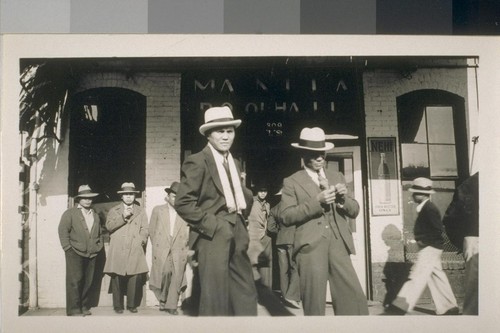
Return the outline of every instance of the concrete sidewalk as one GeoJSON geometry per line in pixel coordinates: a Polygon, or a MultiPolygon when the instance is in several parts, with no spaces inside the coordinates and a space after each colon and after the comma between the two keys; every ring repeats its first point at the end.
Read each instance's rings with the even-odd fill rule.
{"type": "MultiPolygon", "coordinates": [[[[144,316],[173,316],[165,312],[161,312],[157,306],[140,307],[138,313],[132,313],[128,311],[124,311],[123,314],[119,314],[115,313],[112,307],[108,307],[98,307],[91,309],[92,316],[135,316],[139,317],[144,316]]],[[[31,309],[21,316],[66,316],[65,308],[41,308],[39,309],[31,309]]],[[[412,316],[419,315],[435,315],[433,304],[419,304],[413,311],[407,314],[412,316]]],[[[381,315],[384,311],[383,305],[379,302],[369,301],[369,312],[370,316],[374,316],[381,315]]],[[[271,313],[265,306],[258,304],[258,316],[266,317],[271,316],[271,313]]],[[[303,316],[302,309],[295,309],[287,307],[286,309],[294,316],[303,316]]],[[[326,316],[334,316],[333,310],[331,304],[326,303],[326,316]]],[[[188,317],[189,316],[179,309],[179,316],[184,316],[188,317]]]]}

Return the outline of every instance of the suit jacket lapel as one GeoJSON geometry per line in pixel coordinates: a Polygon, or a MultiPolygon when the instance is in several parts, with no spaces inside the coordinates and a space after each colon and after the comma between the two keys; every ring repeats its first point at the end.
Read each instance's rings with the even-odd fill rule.
{"type": "Polygon", "coordinates": [[[168,203],[166,204],[160,208],[159,216],[160,222],[159,220],[160,227],[165,235],[169,236],[170,234],[170,229],[169,231],[170,224],[170,220],[169,209],[168,203]]]}
{"type": "Polygon", "coordinates": [[[220,192],[221,193],[223,193],[223,189],[216,164],[215,159],[211,150],[207,145],[203,150],[203,151],[205,155],[205,159],[207,166],[215,185],[220,192]]]}
{"type": "Polygon", "coordinates": [[[309,175],[305,170],[301,170],[297,175],[297,181],[298,183],[310,197],[316,196],[319,192],[320,194],[320,189],[318,185],[313,181],[309,175]]]}

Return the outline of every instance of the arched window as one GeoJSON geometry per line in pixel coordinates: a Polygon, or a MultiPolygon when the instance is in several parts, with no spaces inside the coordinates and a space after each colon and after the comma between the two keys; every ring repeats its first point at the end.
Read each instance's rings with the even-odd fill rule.
{"type": "Polygon", "coordinates": [[[397,102],[401,150],[402,180],[412,180],[417,177],[426,177],[435,180],[449,180],[464,179],[468,174],[468,161],[464,103],[464,99],[457,95],[438,90],[419,90],[398,97],[397,102]]]}

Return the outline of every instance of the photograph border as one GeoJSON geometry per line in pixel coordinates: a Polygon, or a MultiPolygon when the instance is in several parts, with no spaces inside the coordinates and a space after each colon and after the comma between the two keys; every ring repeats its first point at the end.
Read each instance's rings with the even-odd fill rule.
{"type": "Polygon", "coordinates": [[[382,328],[386,332],[435,332],[468,332],[473,331],[490,332],[495,329],[499,311],[500,288],[496,278],[499,272],[500,249],[497,238],[500,233],[500,224],[495,219],[499,200],[500,150],[498,130],[499,120],[499,71],[500,37],[428,36],[286,35],[84,35],[5,34],[1,36],[1,142],[1,266],[1,306],[2,332],[32,332],[35,326],[47,332],[66,332],[69,326],[73,332],[87,332],[91,329],[114,332],[161,331],[178,329],[183,332],[252,332],[260,330],[281,329],[291,332],[372,332],[382,328]],[[18,276],[19,258],[9,254],[18,252],[19,227],[18,202],[19,197],[18,168],[20,145],[18,138],[19,80],[19,60],[23,58],[157,57],[240,57],[249,55],[258,56],[477,56],[480,60],[478,92],[481,114],[479,121],[480,142],[485,142],[478,149],[481,197],[480,216],[488,221],[480,225],[481,248],[489,251],[481,258],[480,279],[480,315],[444,318],[428,317],[384,318],[380,317],[262,318],[170,318],[167,327],[165,318],[128,317],[112,318],[108,317],[78,318],[56,317],[19,317],[17,313],[18,289],[18,276]]]}

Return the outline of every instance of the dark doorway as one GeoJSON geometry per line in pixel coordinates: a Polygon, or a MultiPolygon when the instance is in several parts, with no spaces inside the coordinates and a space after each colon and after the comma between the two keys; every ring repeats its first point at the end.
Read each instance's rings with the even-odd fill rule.
{"type": "Polygon", "coordinates": [[[123,182],[133,182],[138,190],[145,191],[145,161],[146,97],[133,91],[119,88],[98,88],[84,91],[74,96],[71,102],[70,132],[69,173],[69,197],[75,197],[79,184],[89,184],[93,190],[101,194],[93,202],[108,207],[120,200],[117,192],[123,182]]]}

